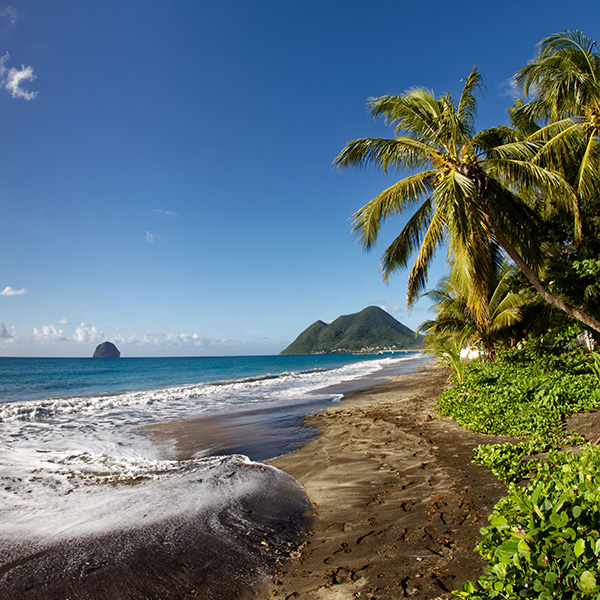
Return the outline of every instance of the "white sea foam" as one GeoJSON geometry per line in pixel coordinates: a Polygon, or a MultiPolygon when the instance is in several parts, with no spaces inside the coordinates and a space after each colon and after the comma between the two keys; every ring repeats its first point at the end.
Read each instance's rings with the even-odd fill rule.
{"type": "Polygon", "coordinates": [[[26,479],[19,477],[4,477],[3,490],[0,494],[0,539],[58,541],[65,539],[145,526],[175,517],[190,516],[236,502],[242,496],[251,494],[264,485],[265,478],[283,476],[274,468],[252,463],[245,457],[235,455],[177,463],[169,462],[151,462],[115,461],[112,457],[85,455],[64,457],[62,462],[52,459],[42,464],[26,479]]]}
{"type": "Polygon", "coordinates": [[[414,357],[360,362],[329,371],[312,371],[237,381],[171,387],[163,389],[103,396],[56,398],[40,401],[7,403],[0,406],[0,529],[0,539],[83,535],[146,522],[221,502],[229,502],[263,484],[263,478],[274,473],[239,456],[174,463],[159,460],[158,451],[151,441],[137,432],[141,426],[155,422],[295,404],[339,397],[319,390],[341,382],[359,378],[414,357]]]}

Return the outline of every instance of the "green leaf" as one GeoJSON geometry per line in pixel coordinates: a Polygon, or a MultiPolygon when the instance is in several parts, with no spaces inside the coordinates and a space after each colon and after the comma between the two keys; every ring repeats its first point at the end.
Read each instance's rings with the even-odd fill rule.
{"type": "Polygon", "coordinates": [[[536,487],[531,496],[531,500],[534,505],[536,505],[540,496],[541,492],[543,488],[543,483],[539,483],[536,487]]]}
{"type": "Polygon", "coordinates": [[[508,525],[508,522],[506,518],[502,516],[496,515],[497,516],[490,517],[489,520],[490,524],[495,527],[499,528],[508,525]]]}
{"type": "Polygon", "coordinates": [[[573,507],[572,512],[574,518],[576,519],[580,516],[582,511],[581,510],[580,506],[577,506],[577,505],[573,507]]]}
{"type": "Polygon", "coordinates": [[[585,541],[583,538],[579,538],[576,542],[574,546],[574,553],[576,557],[580,556],[584,553],[585,549],[585,541]]]}
{"type": "Polygon", "coordinates": [[[537,504],[533,504],[533,508],[542,521],[545,521],[545,517],[544,515],[537,504]]]}
{"type": "Polygon", "coordinates": [[[545,576],[545,581],[548,583],[553,584],[557,581],[558,577],[557,573],[551,572],[545,576]]]}
{"type": "Polygon", "coordinates": [[[596,586],[596,578],[591,572],[586,570],[582,574],[580,578],[580,586],[584,592],[589,593],[593,591],[596,586]]]}

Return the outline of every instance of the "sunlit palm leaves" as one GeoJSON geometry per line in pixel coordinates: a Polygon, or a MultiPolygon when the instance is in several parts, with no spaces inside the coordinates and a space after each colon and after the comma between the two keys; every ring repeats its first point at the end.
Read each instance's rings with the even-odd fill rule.
{"type": "MultiPolygon", "coordinates": [[[[523,126],[520,130],[501,127],[476,133],[474,123],[477,105],[474,94],[482,79],[475,67],[466,80],[458,104],[447,94],[437,99],[430,90],[416,88],[401,94],[369,99],[372,117],[381,118],[395,130],[393,139],[359,139],[348,143],[335,160],[337,167],[376,168],[386,172],[401,171],[403,178],[377,196],[354,214],[354,231],[365,249],[371,249],[377,241],[382,223],[393,217],[409,215],[407,223],[382,255],[381,266],[385,280],[397,269],[410,266],[406,299],[410,305],[425,288],[431,264],[437,250],[447,243],[450,257],[460,262],[469,283],[469,293],[465,299],[468,311],[482,324],[491,316],[488,293],[500,245],[545,300],[598,331],[600,322],[547,291],[536,274],[540,252],[536,238],[537,216],[557,207],[574,216],[576,231],[580,231],[578,196],[565,178],[577,185],[579,193],[590,195],[600,189],[595,165],[600,153],[588,136],[597,137],[593,111],[586,113],[587,130],[582,124],[583,118],[572,117],[541,127],[534,120],[540,116],[559,114],[577,105],[576,99],[595,97],[592,80],[598,65],[590,57],[587,87],[578,85],[576,79],[558,84],[561,100],[553,107],[546,97],[534,105],[518,105],[512,109],[514,120],[523,126]],[[573,148],[583,148],[577,177],[569,177],[563,163],[567,156],[572,156],[573,148]],[[574,125],[589,133],[584,141],[570,130],[574,125]]],[[[545,54],[568,45],[563,40],[553,39],[542,49],[545,54]]],[[[530,70],[531,85],[539,85],[543,80],[541,73],[530,70]]],[[[584,39],[579,39],[579,45],[590,50],[584,39]]]]}
{"type": "Polygon", "coordinates": [[[581,235],[581,224],[578,220],[579,211],[588,203],[596,203],[600,185],[600,56],[595,42],[578,31],[569,30],[549,37],[540,43],[538,55],[517,73],[515,80],[528,98],[527,104],[520,101],[511,112],[514,123],[519,126],[529,123],[529,140],[542,142],[543,146],[537,158],[538,163],[561,171],[576,191],[580,201],[579,206],[562,205],[576,216],[575,224],[576,238],[581,235]],[[537,121],[541,125],[536,129],[531,124],[537,121]]]}
{"type": "Polygon", "coordinates": [[[372,116],[382,118],[394,129],[396,137],[392,139],[362,139],[349,142],[334,162],[340,167],[375,167],[387,171],[405,169],[411,173],[374,198],[354,215],[354,230],[363,246],[368,249],[376,243],[381,224],[388,219],[414,209],[405,227],[383,254],[381,265],[385,280],[396,269],[408,266],[410,259],[414,257],[408,280],[407,297],[409,306],[425,287],[432,259],[442,244],[447,243],[451,255],[460,257],[470,281],[469,309],[488,317],[487,292],[493,266],[493,257],[497,255],[493,226],[503,226],[508,240],[518,248],[532,248],[532,213],[516,194],[524,186],[554,195],[559,187],[569,198],[569,188],[557,174],[531,162],[540,148],[540,143],[504,139],[506,132],[475,134],[476,100],[474,94],[482,79],[475,67],[466,80],[458,104],[447,94],[437,100],[431,91],[414,88],[402,95],[392,95],[371,99],[369,103],[372,116]]]}
{"type": "Polygon", "coordinates": [[[494,270],[487,295],[489,311],[484,319],[480,312],[475,313],[469,309],[468,297],[471,292],[468,274],[464,270],[464,265],[459,261],[454,262],[450,275],[441,279],[435,288],[425,293],[433,302],[432,307],[437,314],[436,319],[422,324],[419,330],[426,334],[430,343],[439,338],[459,337],[473,346],[481,347],[487,355],[491,355],[495,343],[503,337],[509,329],[520,321],[523,307],[529,301],[525,294],[513,292],[511,288],[511,280],[517,270],[504,259],[494,270]]]}

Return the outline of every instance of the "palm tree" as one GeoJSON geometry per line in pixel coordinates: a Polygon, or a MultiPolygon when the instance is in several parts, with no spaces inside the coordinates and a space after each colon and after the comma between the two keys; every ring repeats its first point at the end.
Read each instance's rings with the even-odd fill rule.
{"type": "MultiPolygon", "coordinates": [[[[527,103],[520,101],[512,111],[513,119],[521,123],[528,121],[543,124],[530,132],[530,140],[542,141],[544,145],[537,159],[539,164],[560,169],[576,191],[579,199],[578,209],[583,210],[597,203],[600,186],[600,57],[597,52],[597,43],[577,30],[568,30],[562,33],[550,36],[538,44],[539,51],[536,57],[515,75],[515,82],[522,87],[525,96],[530,96],[527,103]]],[[[577,239],[582,234],[578,211],[575,220],[577,239]]]]}
{"type": "Polygon", "coordinates": [[[381,193],[354,214],[354,229],[365,249],[371,249],[376,242],[382,222],[412,208],[416,209],[399,235],[385,251],[381,263],[384,280],[396,269],[406,267],[414,250],[419,250],[408,277],[407,302],[410,306],[425,286],[429,267],[436,251],[447,241],[450,254],[464,265],[471,289],[467,302],[469,310],[486,318],[489,313],[487,294],[491,274],[499,256],[498,245],[504,250],[544,299],[599,332],[600,322],[548,292],[535,273],[538,250],[534,237],[536,215],[517,194],[536,192],[575,211],[577,197],[559,173],[536,164],[534,160],[542,146],[542,142],[511,140],[508,128],[475,132],[476,100],[473,93],[480,85],[481,77],[475,67],[467,78],[458,105],[448,94],[437,100],[429,90],[416,88],[402,94],[370,99],[369,104],[373,117],[384,117],[387,123],[394,126],[396,138],[390,139],[360,139],[347,143],[334,162],[340,168],[373,166],[384,171],[408,169],[411,173],[381,193]]]}
{"type": "Polygon", "coordinates": [[[433,299],[433,308],[437,313],[436,319],[422,323],[418,330],[424,334],[433,342],[440,337],[464,337],[468,345],[481,347],[487,357],[493,357],[495,344],[510,335],[511,328],[521,320],[523,307],[530,301],[525,293],[511,291],[511,281],[516,271],[505,258],[493,276],[488,293],[488,301],[489,313],[486,319],[481,319],[479,315],[473,315],[467,307],[468,283],[459,263],[454,263],[449,275],[442,278],[434,289],[427,291],[424,295],[433,299]]]}

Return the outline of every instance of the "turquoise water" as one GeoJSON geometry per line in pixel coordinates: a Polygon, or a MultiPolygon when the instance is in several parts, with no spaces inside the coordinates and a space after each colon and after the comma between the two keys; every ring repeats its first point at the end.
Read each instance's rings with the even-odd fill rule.
{"type": "MultiPolygon", "coordinates": [[[[159,389],[171,386],[204,383],[240,381],[244,379],[319,369],[330,370],[346,365],[368,361],[381,360],[382,356],[358,356],[347,354],[330,354],[303,356],[261,356],[166,358],[132,358],[110,359],[75,358],[0,358],[0,403],[72,396],[87,396],[159,389]]],[[[399,357],[413,356],[418,353],[395,354],[399,357]]]]}

